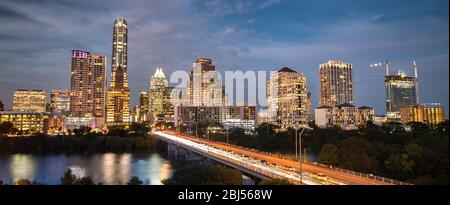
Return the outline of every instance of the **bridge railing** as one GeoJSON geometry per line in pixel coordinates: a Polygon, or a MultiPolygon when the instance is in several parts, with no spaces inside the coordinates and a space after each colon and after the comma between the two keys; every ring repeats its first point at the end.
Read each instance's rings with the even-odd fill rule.
{"type": "MultiPolygon", "coordinates": [[[[215,158],[229,163],[234,165],[240,167],[267,177],[269,178],[284,179],[286,178],[282,176],[265,170],[254,166],[253,165],[229,158],[216,153],[202,150],[195,147],[193,147],[186,145],[180,145],[179,143],[180,146],[188,148],[194,150],[199,153],[203,153],[206,156],[213,159],[215,158]]],[[[300,182],[296,180],[288,179],[287,179],[290,183],[295,184],[300,184],[300,182]]],[[[176,142],[171,141],[173,140],[166,139],[167,140],[173,143],[179,144],[176,142]]]]}
{"type": "Polygon", "coordinates": [[[308,164],[318,166],[324,168],[349,174],[375,180],[391,184],[396,185],[413,185],[413,184],[401,181],[388,178],[360,172],[344,169],[336,167],[329,165],[322,164],[315,162],[306,162],[306,164],[308,164]]]}
{"type": "MultiPolygon", "coordinates": [[[[322,164],[315,162],[303,162],[312,165],[318,166],[324,168],[349,174],[375,180],[395,185],[413,185],[410,183],[408,183],[401,181],[388,178],[360,172],[344,169],[328,165],[322,164]]],[[[215,141],[215,143],[217,143],[230,146],[237,148],[251,151],[266,154],[271,156],[275,156],[281,158],[291,160],[299,160],[288,156],[266,152],[258,150],[231,144],[220,142],[215,141]]],[[[194,137],[188,135],[182,134],[188,137],[194,137]]],[[[281,176],[276,177],[280,179],[281,176]]]]}

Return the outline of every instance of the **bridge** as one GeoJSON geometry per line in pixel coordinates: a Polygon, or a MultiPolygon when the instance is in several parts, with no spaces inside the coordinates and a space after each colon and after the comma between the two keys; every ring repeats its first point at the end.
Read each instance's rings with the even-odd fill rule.
{"type": "MultiPolygon", "coordinates": [[[[187,135],[173,132],[161,131],[155,131],[151,133],[159,139],[166,142],[171,146],[175,146],[187,151],[185,154],[194,154],[214,161],[236,169],[248,175],[261,179],[287,179],[291,184],[318,185],[405,185],[407,183],[373,175],[336,168],[330,166],[311,163],[304,163],[300,166],[300,162],[285,157],[264,153],[249,149],[203,139],[197,138],[187,135]],[[302,167],[302,177],[299,168],[302,167]]],[[[171,149],[176,151],[176,147],[171,149]]]]}

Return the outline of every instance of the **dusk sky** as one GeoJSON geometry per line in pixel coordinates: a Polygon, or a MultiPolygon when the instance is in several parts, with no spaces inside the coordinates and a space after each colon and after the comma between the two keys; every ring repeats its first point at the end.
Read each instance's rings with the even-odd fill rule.
{"type": "Polygon", "coordinates": [[[276,70],[285,66],[306,74],[313,99],[313,107],[317,107],[319,96],[319,65],[330,59],[339,59],[353,64],[355,80],[355,97],[357,106],[365,105],[373,107],[377,114],[385,114],[385,103],[384,68],[371,69],[368,65],[389,58],[393,59],[391,70],[403,69],[412,76],[412,60],[416,60],[419,69],[420,103],[442,102],[448,114],[449,106],[449,0],[383,0],[359,1],[333,0],[309,1],[287,0],[164,0],[108,1],[52,0],[1,0],[0,5],[0,82],[0,100],[5,104],[7,109],[11,109],[13,91],[20,88],[49,90],[56,89],[70,89],[71,50],[78,49],[108,55],[107,77],[109,83],[112,46],[112,31],[114,19],[120,16],[126,17],[129,26],[128,73],[133,105],[138,104],[138,90],[147,90],[150,75],[154,73],[157,67],[162,67],[168,77],[173,70],[189,70],[196,58],[202,56],[211,58],[219,71],[230,70],[276,70]]]}

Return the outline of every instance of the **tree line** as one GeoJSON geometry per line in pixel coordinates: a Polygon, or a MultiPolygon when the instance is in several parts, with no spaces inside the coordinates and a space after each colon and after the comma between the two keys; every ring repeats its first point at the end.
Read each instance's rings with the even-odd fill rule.
{"type": "MultiPolygon", "coordinates": [[[[128,129],[120,126],[111,126],[107,134],[91,132],[91,127],[82,127],[72,130],[69,135],[50,136],[43,134],[35,134],[31,136],[27,136],[7,137],[4,129],[0,137],[0,154],[29,153],[34,154],[57,153],[83,153],[124,152],[153,151],[155,147],[155,143],[154,139],[150,137],[146,137],[150,128],[144,124],[132,123],[128,129]]],[[[0,127],[10,127],[2,123],[0,127]]]]}
{"type": "MultiPolygon", "coordinates": [[[[302,151],[308,155],[318,156],[317,162],[342,168],[395,179],[417,184],[449,184],[449,122],[446,121],[435,126],[418,123],[409,124],[411,131],[406,130],[401,124],[394,123],[378,126],[370,122],[356,130],[343,130],[338,127],[324,128],[317,127],[314,123],[310,123],[311,129],[305,129],[302,136],[302,151]]],[[[242,128],[231,128],[227,132],[207,134],[206,126],[199,127],[199,136],[212,140],[224,142],[228,141],[231,144],[263,151],[292,156],[295,152],[295,129],[290,129],[280,132],[275,132],[279,127],[272,124],[263,123],[256,128],[255,134],[246,134],[242,128]]]]}

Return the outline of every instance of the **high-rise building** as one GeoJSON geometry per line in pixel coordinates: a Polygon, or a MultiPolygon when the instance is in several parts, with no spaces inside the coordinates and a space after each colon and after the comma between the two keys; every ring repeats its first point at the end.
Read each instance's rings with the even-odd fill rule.
{"type": "Polygon", "coordinates": [[[210,58],[197,58],[189,74],[188,95],[190,104],[194,106],[220,106],[225,105],[226,96],[225,95],[225,89],[218,74],[215,70],[215,66],[210,58]]]}
{"type": "Polygon", "coordinates": [[[103,121],[106,116],[106,69],[107,59],[105,55],[91,54],[90,57],[90,64],[92,84],[92,91],[91,93],[93,105],[93,116],[97,118],[103,118],[103,121]]]}
{"type": "Polygon", "coordinates": [[[145,91],[141,91],[139,94],[139,117],[138,122],[146,122],[148,121],[149,113],[149,99],[150,101],[149,93],[145,91]]]}
{"type": "Polygon", "coordinates": [[[112,56],[111,71],[111,77],[110,86],[108,90],[107,111],[107,125],[127,125],[130,121],[130,92],[128,87],[127,72],[127,47],[128,33],[127,22],[124,18],[120,17],[115,20],[113,30],[112,56]]]}
{"type": "Polygon", "coordinates": [[[355,105],[354,96],[353,69],[352,64],[337,60],[330,60],[325,63],[320,65],[320,106],[328,106],[332,107],[338,105],[346,103],[355,105]]]}
{"type": "Polygon", "coordinates": [[[45,112],[46,110],[46,101],[47,95],[45,91],[41,90],[36,90],[18,89],[18,90],[14,92],[13,99],[13,111],[17,111],[38,112],[45,112]]]}
{"type": "Polygon", "coordinates": [[[148,109],[151,123],[155,123],[159,121],[173,121],[173,105],[171,100],[172,92],[172,88],[168,86],[168,82],[162,68],[157,68],[155,73],[151,76],[149,88],[148,96],[150,96],[149,101],[149,105],[148,109]]]}
{"type": "Polygon", "coordinates": [[[0,111],[4,111],[4,105],[2,101],[0,101],[0,111]]]}
{"type": "Polygon", "coordinates": [[[386,86],[386,105],[388,122],[389,121],[401,122],[400,110],[403,106],[404,109],[417,104],[417,95],[416,97],[417,92],[416,87],[417,83],[415,77],[407,76],[404,71],[401,70],[400,69],[396,75],[388,75],[385,80],[386,86]]]}
{"type": "Polygon", "coordinates": [[[303,73],[299,73],[289,68],[285,67],[272,74],[268,83],[268,115],[270,122],[279,126],[283,129],[292,128],[307,127],[310,113],[310,102],[307,87],[307,81],[306,77],[303,73]]]}
{"type": "Polygon", "coordinates": [[[50,111],[54,113],[65,114],[69,113],[70,111],[70,92],[66,90],[52,90],[50,93],[51,109],[50,111]]]}
{"type": "Polygon", "coordinates": [[[403,125],[412,122],[418,122],[431,125],[436,125],[444,121],[445,119],[445,114],[444,109],[442,105],[438,103],[431,103],[433,104],[428,104],[416,105],[408,107],[404,107],[400,108],[401,121],[403,125]]]}
{"type": "Polygon", "coordinates": [[[73,117],[79,117],[90,116],[102,118],[105,118],[106,80],[106,55],[90,54],[89,52],[78,50],[72,50],[72,57],[71,79],[70,102],[70,112],[73,117]]]}

